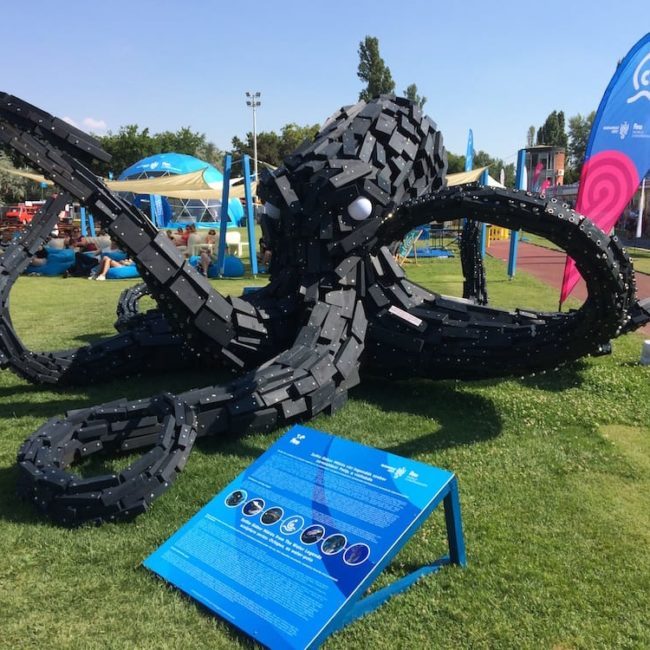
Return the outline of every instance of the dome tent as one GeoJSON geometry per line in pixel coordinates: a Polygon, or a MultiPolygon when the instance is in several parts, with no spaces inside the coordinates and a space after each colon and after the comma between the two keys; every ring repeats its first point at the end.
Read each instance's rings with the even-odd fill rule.
{"type": "MultiPolygon", "coordinates": [[[[120,181],[180,175],[203,172],[203,180],[208,184],[219,184],[223,182],[223,175],[218,169],[206,162],[190,155],[174,153],[160,153],[143,159],[124,170],[119,177],[120,181]]],[[[169,198],[139,194],[132,197],[133,202],[150,214],[155,210],[157,218],[152,220],[166,226],[171,222],[214,222],[220,219],[221,202],[216,199],[169,198]]],[[[243,209],[238,199],[230,199],[228,209],[229,225],[239,225],[243,214],[243,209]]]]}

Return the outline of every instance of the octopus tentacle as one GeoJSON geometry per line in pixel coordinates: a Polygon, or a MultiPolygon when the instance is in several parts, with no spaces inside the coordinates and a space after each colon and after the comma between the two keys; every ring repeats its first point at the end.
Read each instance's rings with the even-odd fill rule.
{"type": "MultiPolygon", "coordinates": [[[[41,111],[0,94],[0,140],[10,143],[70,194],[85,203],[132,256],[160,310],[151,313],[151,322],[165,322],[202,358],[229,360],[235,368],[260,367],[227,384],[132,402],[120,401],[74,412],[50,421],[28,440],[19,453],[20,492],[57,520],[67,524],[130,517],[142,511],[169,486],[187,460],[195,438],[263,430],[338,408],[346,400],[347,390],[358,383],[362,355],[371,369],[389,374],[476,378],[537,369],[585,354],[605,351],[610,338],[648,321],[650,312],[635,299],[633,272],[624,253],[585,219],[569,211],[558,213],[541,199],[522,193],[473,188],[443,190],[447,159],[440,132],[414,103],[388,95],[343,108],[324,124],[318,135],[286,158],[284,166],[263,175],[258,189],[267,211],[261,226],[273,252],[270,284],[244,299],[223,297],[179,257],[175,247],[139,211],[111,193],[83,164],[104,154],[95,145],[41,111]],[[563,245],[587,279],[591,296],[580,310],[566,314],[495,310],[466,300],[446,298],[409,282],[383,245],[400,238],[417,224],[462,217],[518,228],[523,225],[563,245]],[[113,452],[152,447],[125,471],[82,480],[68,471],[76,459],[98,451],[113,452]]],[[[465,269],[469,292],[477,301],[485,299],[482,269],[465,269]]],[[[140,315],[125,320],[125,334],[138,330],[140,315]]],[[[124,299],[133,315],[137,301],[135,292],[124,299]]],[[[472,237],[465,251],[476,258],[472,237]]]]}
{"type": "MultiPolygon", "coordinates": [[[[0,94],[0,139],[20,153],[68,193],[86,205],[127,253],[132,257],[155,299],[174,330],[183,334],[190,348],[198,353],[222,359],[237,368],[254,365],[277,349],[277,342],[272,338],[279,333],[286,336],[286,328],[267,328],[266,324],[273,309],[271,302],[261,310],[250,302],[236,298],[225,298],[181,256],[165,234],[159,232],[142,212],[121,198],[113,195],[93,173],[72,155],[55,148],[63,142],[66,149],[74,149],[76,133],[71,130],[65,138],[66,124],[10,95],[0,94]]],[[[96,146],[86,145],[90,155],[98,155],[96,146]]]]}
{"type": "Polygon", "coordinates": [[[637,301],[632,263],[616,239],[608,237],[588,220],[565,205],[527,193],[476,186],[450,189],[403,204],[394,220],[387,220],[383,226],[389,231],[408,228],[409,224],[429,220],[440,221],[465,215],[511,229],[522,228],[545,237],[562,247],[574,259],[587,284],[588,298],[580,309],[564,313],[519,309],[511,311],[488,308],[429,292],[399,277],[389,276],[380,279],[380,286],[395,283],[402,289],[402,294],[390,299],[391,307],[407,313],[392,317],[390,327],[383,325],[387,318],[375,318],[369,332],[368,363],[374,368],[391,371],[395,375],[414,374],[438,378],[483,378],[526,373],[547,369],[588,354],[608,353],[610,339],[650,321],[650,301],[637,301]],[[395,334],[390,341],[387,332],[395,334]]]}
{"type": "Polygon", "coordinates": [[[267,431],[283,424],[313,416],[324,410],[331,412],[342,406],[347,397],[347,390],[359,382],[358,362],[364,346],[366,322],[363,306],[353,289],[328,291],[310,310],[307,322],[299,331],[292,347],[276,356],[258,369],[229,384],[130,402],[123,400],[68,413],[63,419],[51,419],[25,442],[19,452],[19,494],[28,499],[56,522],[66,525],[131,518],[145,511],[154,499],[169,487],[183,468],[197,437],[267,431]],[[99,452],[107,453],[129,452],[144,447],[152,447],[124,471],[82,479],[66,470],[77,460],[99,452]]]}
{"type": "Polygon", "coordinates": [[[460,240],[460,257],[464,280],[463,285],[463,298],[471,300],[477,304],[483,305],[488,304],[488,298],[484,265],[480,250],[480,223],[474,220],[466,219],[464,223],[460,240]]]}
{"type": "Polygon", "coordinates": [[[66,194],[60,194],[56,198],[50,199],[33,219],[30,230],[26,232],[0,256],[0,367],[9,368],[21,377],[37,383],[77,385],[119,377],[148,370],[159,370],[163,368],[179,368],[188,364],[191,357],[182,345],[183,340],[172,332],[166,323],[154,323],[145,319],[128,332],[74,349],[46,352],[31,351],[24,345],[14,329],[9,310],[10,292],[16,280],[29,264],[38,248],[43,245],[57,220],[59,213],[70,199],[66,194]]]}

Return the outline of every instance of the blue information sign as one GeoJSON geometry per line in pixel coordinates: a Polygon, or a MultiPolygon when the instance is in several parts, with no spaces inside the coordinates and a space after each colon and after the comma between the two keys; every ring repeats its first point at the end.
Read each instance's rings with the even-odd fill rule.
{"type": "Polygon", "coordinates": [[[144,565],[188,594],[225,619],[270,648],[312,648],[345,623],[377,607],[384,600],[444,564],[465,562],[456,480],[453,473],[304,427],[295,426],[211,501],[145,561],[144,565]],[[437,505],[444,500],[450,554],[364,600],[357,601],[370,584],[437,505]]]}

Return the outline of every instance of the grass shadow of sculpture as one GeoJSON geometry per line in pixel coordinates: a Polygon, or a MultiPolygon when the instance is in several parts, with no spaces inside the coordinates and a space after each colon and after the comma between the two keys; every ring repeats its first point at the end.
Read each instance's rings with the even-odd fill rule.
{"type": "Polygon", "coordinates": [[[409,457],[422,453],[444,450],[458,446],[472,444],[489,440],[499,435],[502,428],[502,421],[491,401],[479,395],[458,389],[454,381],[406,380],[397,383],[374,377],[364,378],[364,383],[355,391],[354,396],[375,405],[385,412],[407,413],[429,418],[439,426],[435,430],[403,442],[383,447],[386,451],[409,457]]]}

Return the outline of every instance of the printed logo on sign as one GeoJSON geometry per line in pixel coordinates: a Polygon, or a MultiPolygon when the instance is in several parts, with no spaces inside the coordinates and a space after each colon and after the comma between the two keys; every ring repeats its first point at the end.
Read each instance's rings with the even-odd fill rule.
{"type": "Polygon", "coordinates": [[[627,99],[627,103],[632,103],[643,97],[650,100],[650,91],[642,88],[650,86],[650,52],[641,61],[634,72],[633,79],[633,83],[636,94],[635,94],[627,99]]]}
{"type": "Polygon", "coordinates": [[[291,444],[296,445],[300,445],[301,441],[305,439],[305,435],[301,434],[297,434],[297,435],[293,437],[290,441],[291,444]]]}
{"type": "Polygon", "coordinates": [[[626,121],[620,124],[619,135],[621,140],[623,140],[627,135],[629,131],[629,123],[626,121]]]}

